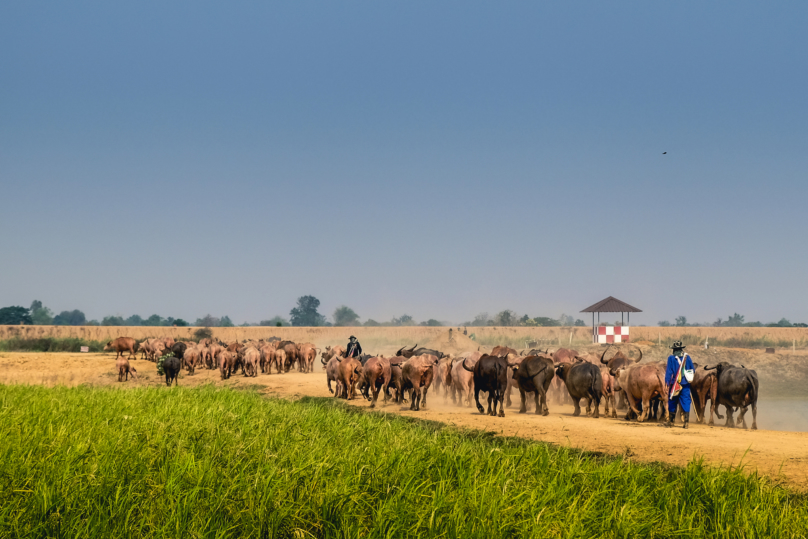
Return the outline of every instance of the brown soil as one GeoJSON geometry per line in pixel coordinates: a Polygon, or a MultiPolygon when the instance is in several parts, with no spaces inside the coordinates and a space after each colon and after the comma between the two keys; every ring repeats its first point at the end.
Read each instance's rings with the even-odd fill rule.
{"type": "MultiPolygon", "coordinates": [[[[808,433],[761,430],[756,431],[692,424],[688,431],[680,428],[666,429],[652,423],[626,422],[618,412],[618,419],[604,418],[572,417],[572,405],[550,404],[551,414],[546,417],[517,413],[517,407],[508,409],[504,418],[481,415],[473,408],[455,406],[442,395],[430,391],[428,409],[412,413],[407,406],[380,405],[377,410],[442,422],[463,428],[484,429],[506,436],[517,436],[603,453],[628,456],[639,461],[655,461],[684,466],[694,457],[702,457],[711,464],[725,467],[742,465],[751,472],[758,472],[802,490],[808,489],[808,433]]],[[[12,383],[73,386],[81,384],[100,385],[118,385],[113,354],[0,353],[0,384],[12,383]]],[[[218,372],[201,369],[192,377],[182,373],[178,384],[185,386],[208,384],[238,388],[263,386],[266,393],[293,399],[305,396],[329,397],[324,374],[319,370],[312,374],[295,373],[263,375],[250,379],[237,374],[227,381],[220,380],[218,372]]],[[[131,363],[139,370],[140,380],[127,382],[127,386],[164,386],[164,380],[158,377],[154,363],[138,360],[131,363]]],[[[359,398],[350,404],[367,408],[369,403],[359,398]]]]}

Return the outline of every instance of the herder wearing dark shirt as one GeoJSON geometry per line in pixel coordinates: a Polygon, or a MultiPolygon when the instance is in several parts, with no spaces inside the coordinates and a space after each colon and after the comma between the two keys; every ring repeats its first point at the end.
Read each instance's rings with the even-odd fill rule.
{"type": "Polygon", "coordinates": [[[346,358],[359,357],[362,353],[362,347],[354,335],[349,337],[349,341],[350,341],[346,347],[346,358]]]}

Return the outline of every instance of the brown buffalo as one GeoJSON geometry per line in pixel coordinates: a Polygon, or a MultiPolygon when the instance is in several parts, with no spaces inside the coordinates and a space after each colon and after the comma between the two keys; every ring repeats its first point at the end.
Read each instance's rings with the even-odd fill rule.
{"type": "MultiPolygon", "coordinates": [[[[693,380],[690,384],[691,396],[694,409],[696,413],[696,419],[698,423],[704,423],[707,400],[712,398],[714,387],[717,383],[717,378],[714,370],[707,371],[703,369],[699,370],[698,365],[694,362],[695,375],[693,380]]],[[[718,415],[719,419],[723,419],[723,416],[718,415]]]]}
{"type": "Polygon", "coordinates": [[[625,418],[628,420],[632,417],[632,413],[637,415],[638,421],[643,422],[648,418],[651,412],[651,400],[658,397],[663,402],[663,419],[668,419],[667,405],[668,393],[665,381],[665,366],[657,363],[651,364],[632,364],[616,370],[610,368],[610,373],[615,377],[614,389],[623,393],[628,404],[629,408],[625,418]]]}
{"type": "Polygon", "coordinates": [[[199,347],[187,347],[183,356],[183,364],[187,369],[189,375],[193,375],[195,372],[196,365],[202,363],[201,355],[201,351],[199,347]]]}
{"type": "Polygon", "coordinates": [[[297,350],[301,372],[314,372],[314,364],[317,353],[317,348],[311,343],[298,344],[298,350],[297,350]]]}
{"type": "Polygon", "coordinates": [[[342,385],[343,392],[342,397],[348,400],[355,399],[356,386],[362,375],[362,365],[356,358],[344,358],[339,362],[338,371],[338,378],[342,385]]]}
{"type": "Polygon", "coordinates": [[[135,380],[137,380],[137,372],[135,368],[131,366],[128,359],[123,357],[119,357],[116,362],[116,368],[118,371],[118,382],[124,382],[124,375],[127,382],[130,374],[132,375],[135,380]]]}
{"type": "Polygon", "coordinates": [[[219,367],[221,379],[228,379],[236,368],[235,361],[236,363],[236,355],[233,351],[225,350],[219,354],[219,367]]]}
{"type": "Polygon", "coordinates": [[[116,351],[116,360],[120,357],[122,357],[125,350],[129,352],[128,358],[132,358],[137,359],[135,349],[136,342],[133,338],[125,337],[120,337],[108,342],[104,347],[104,351],[116,351]]]}
{"type": "Polygon", "coordinates": [[[248,346],[243,353],[243,358],[244,372],[245,376],[257,377],[261,353],[255,346],[248,346]]]}
{"type": "Polygon", "coordinates": [[[505,346],[499,345],[494,347],[490,355],[500,357],[504,357],[508,355],[508,354],[519,355],[515,349],[505,346]]]}
{"type": "Polygon", "coordinates": [[[341,383],[339,377],[339,373],[340,357],[332,357],[326,366],[327,383],[329,391],[334,394],[335,397],[340,397],[342,393],[341,383]],[[335,390],[332,389],[331,384],[332,380],[336,385],[335,390]]]}
{"type": "Polygon", "coordinates": [[[410,357],[405,363],[400,363],[402,370],[402,391],[410,390],[410,410],[419,411],[422,407],[426,408],[427,392],[433,381],[435,368],[439,361],[437,356],[429,354],[410,357]]]}
{"type": "Polygon", "coordinates": [[[605,414],[608,418],[610,414],[612,418],[616,418],[616,412],[615,391],[614,386],[615,382],[614,378],[611,374],[608,367],[604,365],[600,365],[599,367],[601,371],[603,386],[602,393],[605,403],[605,414]],[[611,415],[610,412],[610,404],[611,406],[611,415]]]}
{"type": "Polygon", "coordinates": [[[332,357],[336,356],[343,357],[346,351],[344,347],[340,346],[330,347],[332,346],[327,346],[322,354],[321,361],[324,366],[329,362],[332,357]]]}
{"type": "Polygon", "coordinates": [[[461,406],[464,398],[467,406],[472,406],[473,378],[473,374],[461,366],[465,360],[468,366],[473,367],[483,354],[479,352],[471,352],[460,356],[452,362],[450,387],[452,402],[461,406]]]}
{"type": "Polygon", "coordinates": [[[369,358],[366,362],[362,370],[362,376],[361,383],[362,391],[366,398],[371,401],[370,407],[374,409],[380,389],[384,395],[384,403],[387,403],[389,393],[387,389],[391,379],[391,371],[390,360],[383,357],[383,356],[369,358]]]}

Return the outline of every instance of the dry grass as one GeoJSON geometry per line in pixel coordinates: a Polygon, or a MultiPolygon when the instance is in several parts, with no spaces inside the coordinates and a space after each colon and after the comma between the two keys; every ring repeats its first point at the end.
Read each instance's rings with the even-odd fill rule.
{"type": "MultiPolygon", "coordinates": [[[[255,327],[211,328],[214,336],[225,341],[265,338],[274,336],[299,342],[311,342],[318,346],[346,343],[349,335],[356,335],[365,347],[386,351],[405,345],[437,346],[441,343],[448,343],[449,327],[323,327],[309,328],[287,327],[255,327]]],[[[669,343],[676,339],[682,339],[693,345],[703,344],[705,339],[716,345],[740,347],[791,346],[795,341],[798,348],[808,347],[808,328],[723,328],[701,327],[631,327],[631,340],[669,343]]],[[[539,346],[583,346],[591,342],[591,327],[467,327],[469,336],[474,335],[473,344],[455,327],[452,332],[455,342],[464,342],[464,349],[470,349],[475,345],[490,347],[501,344],[523,349],[528,341],[536,341],[539,346]]],[[[176,339],[192,339],[195,327],[145,327],[83,326],[74,327],[58,326],[0,326],[0,339],[71,338],[105,342],[120,336],[126,336],[141,339],[152,337],[172,336],[176,339]]]]}

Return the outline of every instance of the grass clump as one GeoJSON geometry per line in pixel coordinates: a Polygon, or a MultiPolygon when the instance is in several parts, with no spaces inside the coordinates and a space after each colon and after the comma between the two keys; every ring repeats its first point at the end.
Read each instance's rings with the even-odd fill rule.
{"type": "Polygon", "coordinates": [[[715,471],[695,462],[684,468],[639,464],[518,439],[505,439],[395,416],[367,413],[318,398],[292,402],[265,398],[252,391],[174,388],[112,389],[0,386],[0,537],[681,537],[804,537],[808,520],[806,497],[740,471],[715,471]]]}
{"type": "Polygon", "coordinates": [[[88,340],[77,338],[64,338],[42,337],[40,338],[13,338],[4,340],[0,340],[0,351],[13,352],[72,352],[79,353],[82,346],[88,346],[90,352],[102,352],[106,343],[99,341],[88,340]]]}

